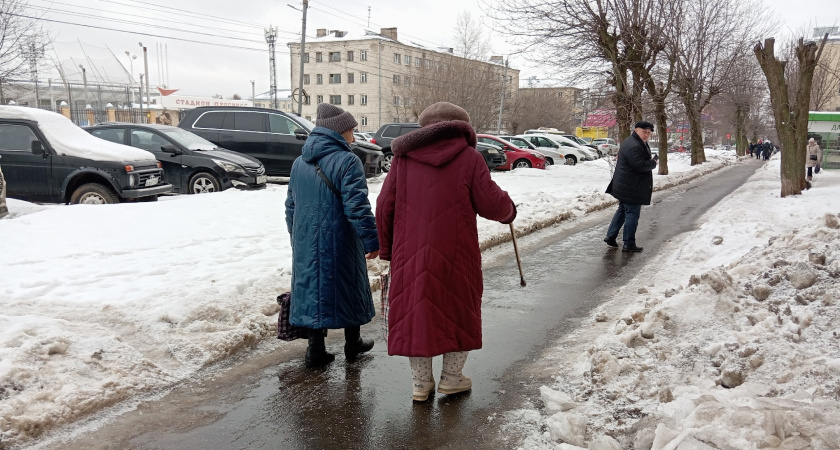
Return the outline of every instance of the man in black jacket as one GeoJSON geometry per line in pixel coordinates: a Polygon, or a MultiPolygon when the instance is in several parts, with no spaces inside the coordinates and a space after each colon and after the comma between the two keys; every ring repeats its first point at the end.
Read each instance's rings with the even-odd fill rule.
{"type": "Polygon", "coordinates": [[[657,167],[658,156],[652,154],[647,142],[653,131],[654,127],[650,122],[642,121],[635,124],[634,131],[620,145],[615,170],[611,181],[607,188],[606,192],[614,196],[619,201],[618,208],[610,224],[604,241],[611,247],[619,247],[616,240],[619,231],[623,225],[623,252],[641,252],[643,248],[636,245],[635,236],[642,205],[650,205],[651,201],[653,180],[651,171],[657,167]]]}

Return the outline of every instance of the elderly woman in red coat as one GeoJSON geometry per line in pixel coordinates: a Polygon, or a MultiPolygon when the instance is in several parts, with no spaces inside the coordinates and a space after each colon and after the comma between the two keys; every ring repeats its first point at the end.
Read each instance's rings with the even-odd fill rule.
{"type": "Polygon", "coordinates": [[[394,140],[391,147],[394,154],[391,168],[377,200],[376,220],[380,244],[380,258],[391,261],[388,354],[409,357],[413,379],[413,400],[424,402],[435,389],[435,381],[432,371],[432,356],[444,355],[438,393],[451,394],[471,390],[471,379],[461,373],[469,351],[482,348],[481,301],[483,285],[476,215],[504,223],[512,223],[517,213],[509,195],[493,182],[483,157],[475,149],[476,137],[466,110],[447,102],[439,102],[427,107],[419,117],[421,128],[394,140]]]}

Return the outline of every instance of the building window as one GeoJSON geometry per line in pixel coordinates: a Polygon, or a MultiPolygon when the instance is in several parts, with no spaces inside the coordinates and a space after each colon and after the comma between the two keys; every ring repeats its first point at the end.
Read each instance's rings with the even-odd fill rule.
{"type": "Polygon", "coordinates": [[[305,63],[309,63],[309,54],[308,52],[303,54],[303,62],[305,63]]]}
{"type": "Polygon", "coordinates": [[[364,126],[368,125],[368,120],[366,116],[362,116],[361,119],[361,125],[365,125],[364,126]]]}
{"type": "Polygon", "coordinates": [[[397,53],[394,53],[394,62],[397,64],[401,64],[402,61],[401,54],[397,53]]]}
{"type": "Polygon", "coordinates": [[[426,61],[425,59],[425,67],[426,69],[430,69],[431,67],[431,61],[427,59],[426,61]]]}
{"type": "Polygon", "coordinates": [[[323,95],[318,95],[317,94],[316,99],[317,104],[319,104],[323,103],[323,99],[324,99],[323,95]]]}
{"type": "Polygon", "coordinates": [[[362,94],[360,98],[360,101],[361,105],[367,105],[368,101],[367,95],[366,94],[362,94]]]}
{"type": "Polygon", "coordinates": [[[323,62],[323,56],[322,52],[316,52],[316,62],[323,62]]]}
{"type": "Polygon", "coordinates": [[[306,120],[310,121],[310,122],[312,121],[312,117],[310,116],[305,116],[306,120]]]}
{"type": "Polygon", "coordinates": [[[354,61],[354,51],[347,51],[347,61],[354,61]]]}
{"type": "Polygon", "coordinates": [[[361,61],[367,61],[367,52],[366,50],[362,50],[361,52],[360,50],[360,57],[361,61]]]}
{"type": "Polygon", "coordinates": [[[422,59],[420,58],[415,58],[415,67],[421,67],[422,61],[422,59]]]}
{"type": "Polygon", "coordinates": [[[329,52],[329,61],[332,62],[340,62],[341,60],[341,53],[339,52],[329,52]]]}
{"type": "Polygon", "coordinates": [[[306,105],[310,105],[311,103],[311,98],[309,95],[305,95],[303,100],[303,104],[306,105]]]}
{"type": "Polygon", "coordinates": [[[348,105],[354,105],[355,103],[355,96],[351,94],[352,95],[348,95],[347,102],[348,105]]]}
{"type": "Polygon", "coordinates": [[[341,74],[329,74],[329,84],[340,84],[341,82],[341,74]]]}
{"type": "Polygon", "coordinates": [[[399,85],[400,83],[400,75],[396,74],[394,74],[393,77],[393,83],[399,85]]]}
{"type": "Polygon", "coordinates": [[[321,74],[317,74],[316,77],[316,84],[323,84],[323,75],[321,74]]]}
{"type": "Polygon", "coordinates": [[[340,105],[341,103],[341,95],[330,95],[329,98],[329,103],[335,105],[340,105]]]}
{"type": "Polygon", "coordinates": [[[411,77],[409,76],[405,76],[404,81],[405,86],[410,86],[411,84],[411,77]]]}
{"type": "Polygon", "coordinates": [[[347,83],[350,84],[354,83],[354,73],[348,73],[347,76],[347,83]]]}
{"type": "Polygon", "coordinates": [[[304,74],[303,77],[303,83],[308,85],[309,83],[310,85],[310,75],[308,74],[304,74]]]}
{"type": "Polygon", "coordinates": [[[412,62],[412,57],[408,55],[404,55],[404,64],[408,66],[410,66],[412,62]]]}
{"type": "Polygon", "coordinates": [[[360,82],[363,83],[367,83],[367,73],[365,72],[361,72],[360,75],[360,82]]]}
{"type": "Polygon", "coordinates": [[[394,96],[394,105],[396,106],[400,106],[401,102],[401,97],[399,96],[394,96]]]}

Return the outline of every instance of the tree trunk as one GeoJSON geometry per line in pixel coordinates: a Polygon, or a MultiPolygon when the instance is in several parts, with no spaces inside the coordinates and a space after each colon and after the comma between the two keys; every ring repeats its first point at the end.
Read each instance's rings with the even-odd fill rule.
{"type": "Polygon", "coordinates": [[[748,145],[746,135],[746,118],[749,106],[738,102],[735,106],[735,124],[736,156],[745,156],[748,145]]]}
{"type": "Polygon", "coordinates": [[[667,154],[668,146],[667,121],[667,116],[664,98],[654,97],[654,111],[658,140],[658,151],[659,155],[658,172],[659,175],[669,175],[667,154]]]}

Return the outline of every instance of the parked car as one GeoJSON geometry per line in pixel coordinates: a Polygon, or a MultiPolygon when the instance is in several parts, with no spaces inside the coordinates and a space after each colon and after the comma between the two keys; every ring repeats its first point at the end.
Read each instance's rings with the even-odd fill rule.
{"type": "Polygon", "coordinates": [[[506,163],[507,159],[504,151],[499,146],[495,145],[478,142],[476,145],[476,150],[483,156],[488,167],[488,169],[493,170],[506,163]]]}
{"type": "Polygon", "coordinates": [[[351,150],[355,155],[361,159],[365,168],[366,177],[371,177],[382,173],[382,167],[384,159],[384,155],[380,146],[367,141],[356,141],[350,144],[351,150]]]}
{"type": "Polygon", "coordinates": [[[567,165],[575,165],[580,161],[590,161],[596,159],[593,155],[587,151],[582,150],[580,146],[558,135],[534,134],[517,136],[527,140],[537,147],[546,147],[555,149],[564,155],[567,165]]]}
{"type": "Polygon", "coordinates": [[[34,108],[14,106],[0,106],[0,152],[9,197],[32,202],[105,204],[136,200],[145,201],[155,201],[158,195],[172,192],[173,186],[165,182],[161,163],[149,152],[95,138],[74,124],[63,115],[34,108]]]}
{"type": "Polygon", "coordinates": [[[163,165],[165,181],[174,186],[175,192],[191,194],[216,192],[234,187],[240,189],[265,189],[267,178],[263,164],[253,157],[222,148],[193,133],[173,126],[152,124],[108,123],[83,128],[94,136],[112,142],[146,150],[152,153],[163,165]]]}
{"type": "Polygon", "coordinates": [[[601,150],[598,146],[593,143],[575,135],[569,134],[564,134],[561,136],[578,144],[592,149],[596,151],[599,157],[604,157],[607,153],[601,150]]]}
{"type": "Polygon", "coordinates": [[[421,128],[418,123],[389,123],[381,126],[373,136],[371,143],[378,145],[382,148],[384,159],[382,165],[383,172],[389,172],[393,155],[391,149],[391,142],[396,138],[421,128]]]}
{"type": "MultiPolygon", "coordinates": [[[[178,127],[194,133],[222,148],[228,149],[254,157],[265,166],[267,176],[289,176],[294,160],[301,155],[304,142],[316,125],[301,117],[271,109],[252,107],[222,106],[218,107],[199,107],[183,112],[178,127]]],[[[363,160],[367,177],[381,173],[381,161],[363,160]]],[[[362,150],[363,157],[369,155],[362,150]]]]}
{"type": "Polygon", "coordinates": [[[538,152],[544,155],[546,159],[546,166],[558,164],[565,164],[565,156],[556,149],[547,147],[537,147],[527,140],[527,139],[515,136],[501,135],[498,137],[509,142],[522,149],[530,150],[538,152]]]}
{"type": "Polygon", "coordinates": [[[592,143],[603,150],[605,154],[612,155],[617,155],[619,147],[618,143],[614,139],[610,138],[600,138],[598,139],[593,139],[592,143]]]}
{"type": "Polygon", "coordinates": [[[370,133],[362,132],[353,132],[354,136],[357,141],[361,141],[370,142],[370,141],[373,137],[370,133]]]}
{"type": "Polygon", "coordinates": [[[545,156],[538,152],[530,150],[521,149],[509,142],[495,136],[483,134],[477,134],[477,141],[480,143],[494,145],[500,147],[505,153],[506,159],[505,163],[495,168],[498,170],[511,170],[515,168],[532,168],[545,169],[545,156]]]}

